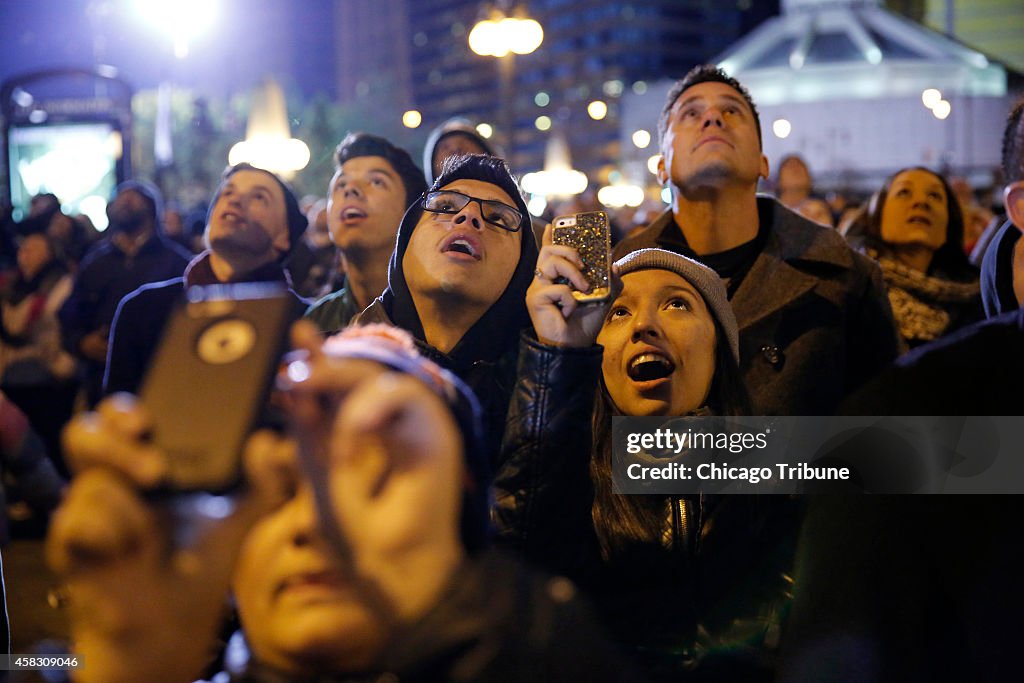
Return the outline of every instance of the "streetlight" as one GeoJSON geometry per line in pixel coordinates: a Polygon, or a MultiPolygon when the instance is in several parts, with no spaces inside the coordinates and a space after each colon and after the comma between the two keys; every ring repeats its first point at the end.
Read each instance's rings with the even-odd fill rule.
{"type": "Polygon", "coordinates": [[[171,2],[167,0],[136,0],[135,4],[139,12],[148,18],[151,23],[170,34],[173,41],[175,56],[180,60],[188,56],[190,41],[207,29],[213,22],[217,9],[217,3],[212,0],[175,0],[171,2]]]}
{"type": "Polygon", "coordinates": [[[495,57],[499,59],[500,116],[499,121],[507,136],[507,154],[511,157],[514,145],[514,56],[530,54],[542,44],[544,35],[540,24],[528,16],[524,7],[520,6],[513,11],[509,9],[510,0],[500,0],[499,4],[493,5],[482,20],[478,22],[469,33],[468,42],[470,49],[478,55],[495,57]]]}

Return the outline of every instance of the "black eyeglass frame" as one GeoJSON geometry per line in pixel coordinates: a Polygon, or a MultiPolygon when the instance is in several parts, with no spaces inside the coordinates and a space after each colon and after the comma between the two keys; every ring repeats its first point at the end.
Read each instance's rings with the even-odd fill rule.
{"type": "Polygon", "coordinates": [[[462,211],[471,201],[477,202],[480,208],[481,217],[489,224],[506,231],[515,233],[520,231],[523,220],[523,214],[516,208],[498,200],[486,200],[471,196],[464,193],[452,190],[437,190],[423,193],[418,200],[419,205],[426,211],[433,213],[448,215],[455,215],[462,211]],[[455,195],[466,200],[458,209],[450,210],[440,210],[432,209],[427,206],[428,198],[438,195],[455,195]],[[486,204],[496,205],[512,212],[517,219],[513,229],[492,221],[487,218],[486,204]]]}

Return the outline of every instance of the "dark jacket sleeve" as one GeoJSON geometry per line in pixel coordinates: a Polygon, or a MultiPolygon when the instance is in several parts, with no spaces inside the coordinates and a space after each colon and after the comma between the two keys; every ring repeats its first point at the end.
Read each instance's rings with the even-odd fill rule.
{"type": "Polygon", "coordinates": [[[502,464],[495,477],[495,520],[499,541],[523,552],[526,556],[552,571],[576,575],[574,569],[580,560],[582,545],[594,536],[590,515],[592,496],[589,472],[591,454],[591,416],[600,374],[602,348],[570,349],[547,347],[524,332],[521,341],[516,384],[513,391],[502,449],[502,464]]]}

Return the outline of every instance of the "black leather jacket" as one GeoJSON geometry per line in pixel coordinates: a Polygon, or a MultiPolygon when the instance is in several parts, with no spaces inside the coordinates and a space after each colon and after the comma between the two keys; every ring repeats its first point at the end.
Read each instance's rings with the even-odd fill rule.
{"type": "Polygon", "coordinates": [[[500,540],[549,570],[566,574],[591,594],[614,638],[635,654],[649,675],[656,679],[689,674],[688,680],[711,680],[724,674],[729,680],[771,680],[781,623],[792,594],[790,572],[801,512],[800,503],[784,496],[665,496],[666,517],[659,544],[636,545],[605,560],[601,553],[591,515],[593,495],[589,471],[591,452],[591,416],[600,374],[602,348],[562,349],[545,346],[524,334],[521,344],[517,382],[512,398],[502,456],[504,464],[497,472],[495,518],[500,540]]]}

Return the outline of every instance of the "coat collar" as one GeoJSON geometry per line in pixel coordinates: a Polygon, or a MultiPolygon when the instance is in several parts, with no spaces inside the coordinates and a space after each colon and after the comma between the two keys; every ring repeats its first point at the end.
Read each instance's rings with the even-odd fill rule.
{"type": "MultiPolygon", "coordinates": [[[[760,221],[768,226],[768,233],[764,247],[731,300],[732,305],[741,331],[783,308],[813,288],[820,280],[821,267],[846,270],[853,266],[853,252],[837,233],[806,220],[783,206],[773,198],[759,194],[757,201],[760,221]]],[[[685,246],[669,208],[653,222],[650,229],[657,234],[657,245],[676,251],[685,246]]]]}

